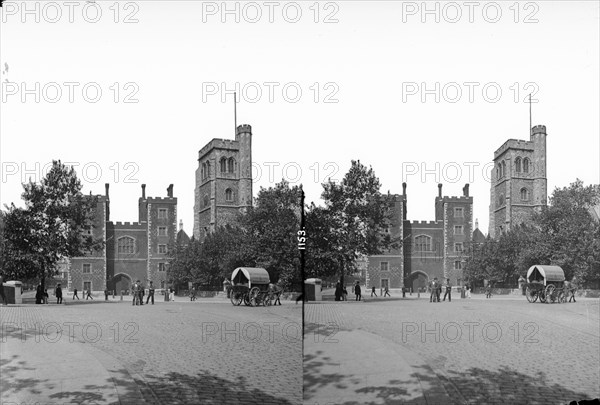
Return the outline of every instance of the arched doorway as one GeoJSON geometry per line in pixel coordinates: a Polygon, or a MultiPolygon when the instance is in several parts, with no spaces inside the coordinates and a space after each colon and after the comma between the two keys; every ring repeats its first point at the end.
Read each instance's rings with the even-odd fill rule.
{"type": "Polygon", "coordinates": [[[415,292],[420,290],[421,289],[426,289],[428,284],[429,278],[427,274],[421,271],[416,271],[411,273],[409,281],[409,284],[415,292]]]}
{"type": "Polygon", "coordinates": [[[119,273],[113,277],[112,283],[110,283],[114,286],[113,288],[118,296],[121,292],[122,290],[125,295],[126,290],[127,291],[132,289],[131,288],[132,282],[131,277],[126,274],[122,273],[119,273]]]}

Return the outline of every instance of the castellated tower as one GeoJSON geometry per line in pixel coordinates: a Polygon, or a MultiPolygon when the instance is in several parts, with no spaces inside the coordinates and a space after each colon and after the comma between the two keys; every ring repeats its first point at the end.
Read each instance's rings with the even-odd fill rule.
{"type": "Polygon", "coordinates": [[[196,173],[193,235],[198,239],[203,240],[206,235],[221,226],[234,223],[238,214],[252,206],[252,130],[250,125],[241,125],[236,128],[235,140],[214,138],[199,151],[198,166],[196,173]]]}
{"type": "Polygon", "coordinates": [[[529,221],[535,211],[547,205],[546,145],[546,128],[543,124],[532,128],[529,141],[510,139],[503,144],[494,154],[494,169],[492,173],[490,200],[490,218],[489,233],[492,238],[496,238],[502,233],[521,223],[529,221]]]}

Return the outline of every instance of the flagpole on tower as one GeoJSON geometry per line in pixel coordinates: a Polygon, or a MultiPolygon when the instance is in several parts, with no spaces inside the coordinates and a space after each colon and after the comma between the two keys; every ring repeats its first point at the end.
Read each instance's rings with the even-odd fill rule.
{"type": "Polygon", "coordinates": [[[532,133],[532,113],[531,96],[531,92],[529,95],[529,104],[530,126],[529,124],[530,132],[530,136],[532,133]]]}
{"type": "Polygon", "coordinates": [[[237,99],[236,92],[234,92],[234,136],[237,135],[237,99]]]}

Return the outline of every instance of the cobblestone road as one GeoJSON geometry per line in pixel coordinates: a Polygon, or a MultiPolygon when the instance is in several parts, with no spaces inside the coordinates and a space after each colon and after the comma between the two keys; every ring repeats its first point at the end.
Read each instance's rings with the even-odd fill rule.
{"type": "MultiPolygon", "coordinates": [[[[117,370],[112,377],[116,384],[129,384],[131,388],[121,387],[121,392],[126,398],[129,390],[142,395],[146,403],[167,404],[199,403],[216,404],[229,403],[252,404],[302,404],[302,384],[301,305],[287,304],[275,307],[235,307],[228,303],[173,302],[135,307],[128,303],[108,303],[90,305],[2,307],[0,311],[3,333],[9,336],[37,341],[51,351],[54,344],[70,344],[88,348],[103,363],[119,363],[106,368],[117,370]],[[60,327],[62,336],[56,333],[60,327]]],[[[3,359],[3,371],[12,367],[3,359]]],[[[95,398],[96,403],[102,403],[105,398],[95,398]]],[[[28,381],[29,386],[42,382],[28,381]]]]}
{"type": "MultiPolygon", "coordinates": [[[[306,329],[309,333],[305,338],[305,349],[318,354],[304,359],[304,401],[313,405],[320,392],[333,391],[342,387],[340,381],[351,381],[352,377],[339,370],[339,375],[322,376],[329,359],[328,352],[338,351],[343,339],[336,343],[336,333],[342,337],[345,330],[371,334],[384,339],[384,343],[407,354],[403,360],[410,362],[414,370],[413,376],[423,383],[434,378],[440,382],[453,403],[462,404],[498,403],[565,404],[573,400],[600,398],[600,329],[598,300],[582,300],[574,304],[528,304],[524,298],[510,300],[456,299],[450,303],[431,303],[423,299],[384,301],[308,304],[305,308],[306,329]],[[329,327],[322,326],[332,322],[329,327]]],[[[385,398],[384,403],[402,403],[402,392],[399,381],[390,380],[385,386],[356,386],[356,392],[371,392],[373,398],[385,398]]],[[[394,350],[378,351],[376,347],[365,346],[356,348],[348,347],[347,357],[351,359],[358,353],[366,353],[369,361],[388,366],[399,360],[394,350]]],[[[420,403],[432,403],[423,399],[420,403]]]]}

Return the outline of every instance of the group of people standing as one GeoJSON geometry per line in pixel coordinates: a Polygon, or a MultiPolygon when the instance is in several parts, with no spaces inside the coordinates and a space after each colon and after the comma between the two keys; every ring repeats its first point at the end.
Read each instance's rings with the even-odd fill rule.
{"type": "Polygon", "coordinates": [[[444,296],[442,301],[445,301],[447,297],[449,302],[451,302],[452,285],[449,278],[446,278],[446,280],[443,284],[438,281],[437,277],[433,277],[435,278],[430,282],[429,286],[430,290],[430,302],[440,302],[440,297],[443,288],[445,291],[444,296]]]}
{"type": "MultiPolygon", "coordinates": [[[[133,300],[132,303],[133,306],[138,305],[144,305],[143,300],[145,293],[145,287],[141,284],[140,280],[137,280],[132,287],[133,300]]],[[[151,301],[152,305],[154,305],[154,295],[155,289],[151,280],[148,289],[148,295],[146,301],[146,305],[151,301]]]]}

